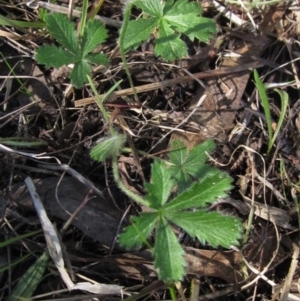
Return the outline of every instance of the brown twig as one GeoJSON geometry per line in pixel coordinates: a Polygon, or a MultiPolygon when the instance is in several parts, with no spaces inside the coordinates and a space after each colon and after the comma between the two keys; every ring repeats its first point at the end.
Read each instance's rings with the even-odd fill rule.
{"type": "MultiPolygon", "coordinates": [[[[191,76],[185,76],[169,80],[166,80],[162,82],[153,83],[145,85],[135,87],[136,93],[140,93],[155,90],[161,88],[167,87],[186,82],[193,80],[195,78],[200,79],[217,77],[221,76],[230,75],[235,73],[239,73],[251,69],[259,68],[264,66],[264,63],[260,62],[257,62],[249,64],[245,64],[242,66],[233,67],[196,73],[191,76]]],[[[110,100],[111,99],[124,96],[132,95],[134,91],[130,88],[117,91],[113,92],[110,96],[110,100]]],[[[94,103],[94,97],[90,97],[86,98],[76,101],[75,102],[75,107],[79,107],[94,103]]],[[[104,93],[98,96],[100,97],[104,97],[104,93]]]]}

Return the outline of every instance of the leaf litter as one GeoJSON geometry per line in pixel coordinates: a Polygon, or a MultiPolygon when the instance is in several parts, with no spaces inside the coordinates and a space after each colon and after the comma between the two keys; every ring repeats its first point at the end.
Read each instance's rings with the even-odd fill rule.
{"type": "MultiPolygon", "coordinates": [[[[183,284],[188,289],[194,274],[201,278],[203,293],[215,300],[237,300],[232,297],[233,291],[242,300],[252,297],[270,299],[276,294],[278,287],[284,286],[284,280],[288,273],[292,246],[298,242],[297,226],[298,222],[297,210],[299,195],[300,143],[298,122],[299,104],[296,87],[300,84],[297,76],[299,45],[297,41],[297,11],[299,4],[292,0],[289,7],[275,4],[271,6],[247,7],[262,34],[247,31],[248,20],[239,1],[220,1],[220,3],[244,22],[238,31],[227,18],[219,14],[216,7],[203,5],[205,18],[217,17],[218,35],[223,37],[219,45],[207,46],[191,38],[185,38],[187,60],[193,62],[201,53],[206,54],[196,66],[192,64],[188,71],[193,73],[254,63],[258,60],[264,64],[258,71],[264,83],[294,82],[281,89],[289,94],[289,108],[270,155],[266,155],[268,142],[267,125],[262,107],[255,88],[251,70],[206,80],[202,83],[192,80],[166,87],[162,85],[148,92],[140,94],[140,100],[145,106],[145,114],[136,109],[112,109],[112,121],[116,128],[131,133],[137,149],[147,153],[156,142],[185,118],[203,93],[207,93],[207,99],[190,120],[164,141],[151,152],[163,158],[178,138],[191,149],[207,138],[213,138],[217,149],[211,154],[213,166],[220,167],[234,178],[231,196],[235,204],[246,203],[250,211],[253,205],[255,217],[252,223],[248,243],[244,246],[240,245],[243,254],[217,250],[177,229],[177,237],[188,237],[182,247],[188,251],[185,268],[188,274],[183,284]],[[255,278],[247,278],[242,269],[244,258],[258,270],[263,271],[276,285],[262,277],[256,279],[257,288],[245,286],[255,278]],[[290,219],[283,222],[269,216],[281,209],[290,219]],[[174,112],[182,120],[176,120],[164,117],[174,112]],[[219,293],[211,294],[211,284],[219,293]],[[118,115],[123,117],[125,124],[120,123],[118,115]],[[256,151],[252,156],[247,148],[256,151]],[[281,238],[276,234],[279,229],[281,238]]],[[[7,103],[7,109],[2,103],[1,114],[1,138],[35,139],[47,142],[47,147],[43,146],[38,149],[16,148],[23,153],[45,153],[51,157],[46,163],[53,163],[57,160],[74,168],[82,175],[107,191],[107,198],[113,198],[124,210],[130,202],[114,187],[109,164],[97,164],[90,159],[89,150],[97,139],[105,137],[106,126],[96,105],[92,104],[82,108],[74,109],[74,101],[90,97],[88,89],[68,90],[69,79],[64,79],[55,83],[49,82],[52,70],[38,66],[47,80],[36,80],[41,89],[50,88],[52,101],[46,105],[52,110],[44,110],[46,99],[35,99],[40,94],[38,88],[29,93],[27,103],[21,102],[22,88],[28,84],[25,77],[31,76],[30,70],[22,73],[20,54],[32,56],[37,44],[49,44],[50,38],[42,32],[34,32],[9,26],[4,28],[5,32],[21,35],[25,39],[17,41],[6,39],[1,47],[3,56],[1,75],[8,79],[16,63],[15,74],[20,78],[21,82],[13,78],[13,90],[9,95],[2,89],[2,102],[7,103]],[[63,136],[64,143],[56,143],[62,131],[70,122],[73,129],[63,136]],[[39,112],[30,111],[25,106],[29,104],[39,112]],[[87,127],[88,120],[95,120],[87,127]]],[[[93,232],[86,232],[86,238],[76,228],[62,239],[68,244],[67,251],[73,265],[84,267],[89,261],[95,265],[85,273],[103,284],[103,271],[107,271],[106,278],[112,281],[118,278],[118,284],[127,287],[139,284],[146,288],[157,280],[152,260],[146,250],[123,253],[120,249],[110,250],[114,237],[108,238],[104,241],[93,232]]],[[[137,87],[144,83],[139,81],[139,75],[145,71],[156,82],[181,78],[187,75],[179,68],[181,60],[167,64],[154,56],[156,44],[150,39],[144,39],[140,47],[127,53],[131,73],[137,87]]],[[[2,164],[1,173],[3,202],[8,200],[5,188],[23,180],[28,176],[46,181],[50,174],[58,177],[61,172],[39,167],[40,163],[19,155],[14,157],[1,148],[2,164]]],[[[105,93],[116,79],[126,79],[119,89],[129,88],[116,47],[117,29],[109,26],[109,36],[99,50],[112,58],[111,64],[100,72],[93,67],[91,74],[98,83],[99,94],[105,93]]],[[[119,163],[122,180],[128,187],[144,193],[134,160],[128,152],[119,163]]],[[[12,15],[18,20],[38,20],[38,15],[24,5],[22,12],[17,5],[8,7],[4,3],[0,13],[5,16],[12,15]]],[[[118,22],[122,9],[122,3],[104,1],[100,14],[118,22]]],[[[272,122],[275,129],[280,116],[280,100],[273,91],[268,90],[272,122]]],[[[217,205],[217,211],[248,220],[248,215],[243,215],[225,199],[224,203],[217,205]]],[[[150,178],[150,156],[140,155],[141,165],[147,178],[150,178]]],[[[31,219],[35,215],[13,202],[13,212],[31,219]]],[[[297,269],[289,280],[288,294],[293,294],[298,275],[297,269]]],[[[93,228],[93,222],[78,215],[77,222],[87,229],[93,228]]],[[[67,218],[67,214],[56,215],[63,209],[51,210],[51,215],[60,222],[67,218]]],[[[89,202],[85,207],[85,215],[99,212],[89,202]]],[[[163,289],[156,292],[156,299],[164,298],[168,292],[163,289]]],[[[109,212],[120,220],[123,213],[111,208],[109,212]]],[[[12,221],[15,228],[21,225],[25,219],[17,218],[12,221]]],[[[67,196],[60,195],[59,200],[62,204],[70,204],[67,196]]],[[[147,211],[133,205],[132,211],[147,211]]],[[[166,220],[162,220],[160,227],[166,228],[166,220]]],[[[110,229],[119,229],[114,221],[110,229]]],[[[82,187],[80,195],[84,199],[85,192],[82,187]]],[[[109,218],[104,218],[105,224],[113,221],[109,218]]],[[[15,255],[19,250],[18,246],[13,246],[15,255]]],[[[138,16],[138,11],[134,11],[133,19],[138,16]]],[[[57,200],[53,191],[52,203],[57,200]]],[[[191,178],[193,175],[193,165],[191,161],[191,178]]],[[[172,218],[177,221],[179,217],[173,214],[172,218]]],[[[106,216],[105,205],[101,212],[106,216]]]]}

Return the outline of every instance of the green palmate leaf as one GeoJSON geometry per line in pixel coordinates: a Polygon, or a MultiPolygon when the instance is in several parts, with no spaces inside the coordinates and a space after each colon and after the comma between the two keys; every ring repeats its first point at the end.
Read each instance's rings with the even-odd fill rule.
{"type": "Polygon", "coordinates": [[[202,14],[202,9],[200,5],[196,2],[188,2],[188,4],[186,0],[182,0],[176,2],[170,9],[165,17],[168,21],[171,24],[175,27],[177,31],[184,33],[186,35],[193,41],[195,37],[202,41],[207,42],[211,38],[212,34],[216,32],[216,26],[214,21],[210,19],[202,17],[198,17],[202,14]],[[183,10],[186,13],[181,14],[183,10]],[[198,20],[201,19],[201,22],[198,20]]]}
{"type": "Polygon", "coordinates": [[[172,30],[170,26],[166,21],[162,21],[160,24],[159,31],[159,38],[155,40],[155,55],[157,56],[161,56],[164,60],[168,61],[173,60],[177,58],[181,58],[187,56],[188,53],[186,44],[181,40],[179,36],[175,34],[174,30],[172,30]]]}
{"type": "Polygon", "coordinates": [[[192,175],[197,178],[199,166],[202,166],[206,162],[208,158],[206,154],[212,152],[215,147],[215,143],[211,140],[207,140],[201,144],[196,146],[188,152],[183,142],[179,140],[172,141],[172,144],[170,154],[170,160],[173,165],[171,167],[173,174],[177,175],[177,173],[182,171],[183,173],[192,175]]]}
{"type": "Polygon", "coordinates": [[[48,29],[52,37],[53,37],[63,46],[68,49],[71,53],[75,55],[79,55],[80,54],[80,50],[76,33],[76,31],[74,28],[74,23],[70,22],[67,16],[63,14],[55,13],[51,13],[53,14],[47,14],[45,18],[45,21],[48,29]]]}
{"type": "Polygon", "coordinates": [[[163,16],[164,6],[165,8],[165,3],[159,0],[147,1],[142,0],[138,0],[134,2],[134,6],[135,5],[141,9],[146,13],[152,16],[156,16],[158,18],[163,16]]]}
{"type": "Polygon", "coordinates": [[[73,85],[76,87],[80,87],[84,85],[87,81],[87,76],[90,76],[91,74],[91,66],[85,61],[80,61],[75,64],[72,71],[69,76],[71,80],[73,85]]]}
{"type": "Polygon", "coordinates": [[[169,154],[170,160],[173,164],[175,165],[170,168],[177,168],[173,170],[173,173],[176,174],[178,170],[175,170],[181,168],[184,164],[188,155],[188,152],[186,147],[182,141],[178,140],[174,140],[171,145],[170,156],[169,154]]]}
{"type": "Polygon", "coordinates": [[[184,209],[204,207],[208,203],[214,202],[218,197],[226,197],[228,191],[232,188],[231,184],[232,180],[227,174],[216,169],[211,169],[209,174],[204,175],[200,183],[196,182],[190,188],[190,189],[183,192],[178,196],[164,206],[165,209],[169,211],[172,210],[182,210],[184,209]]]}
{"type": "Polygon", "coordinates": [[[77,88],[81,87],[88,81],[86,77],[91,75],[91,64],[101,64],[106,65],[109,61],[105,56],[99,53],[90,53],[96,46],[105,41],[107,37],[107,32],[101,23],[95,20],[89,20],[85,26],[82,39],[78,38],[74,29],[74,24],[70,22],[65,15],[55,13],[47,15],[45,19],[48,30],[51,34],[64,48],[60,48],[48,45],[40,47],[36,52],[36,59],[39,63],[44,64],[48,67],[59,67],[65,65],[74,64],[70,77],[72,84],[77,88]]]}
{"type": "Polygon", "coordinates": [[[106,160],[108,158],[117,155],[124,144],[126,140],[126,136],[121,134],[115,133],[114,136],[109,137],[101,139],[97,144],[95,147],[93,147],[90,153],[91,157],[95,160],[102,162],[106,160]]]}
{"type": "Polygon", "coordinates": [[[157,21],[154,17],[150,19],[140,19],[132,21],[129,22],[128,27],[126,31],[126,34],[124,44],[124,49],[126,52],[130,50],[130,48],[137,48],[141,43],[142,42],[147,40],[156,27],[157,25],[157,21]],[[138,32],[137,30],[138,27],[138,32]]]}
{"type": "Polygon", "coordinates": [[[92,64],[99,65],[107,65],[109,63],[109,59],[105,56],[103,54],[97,53],[90,53],[92,54],[88,54],[85,58],[85,61],[92,64]]]}
{"type": "Polygon", "coordinates": [[[74,62],[74,56],[69,52],[61,48],[51,45],[40,46],[36,51],[35,59],[41,64],[43,64],[48,68],[53,67],[57,68],[62,66],[64,65],[68,65],[74,62]]]}
{"type": "Polygon", "coordinates": [[[159,221],[157,229],[157,233],[156,238],[153,254],[155,258],[154,263],[154,267],[158,269],[159,278],[167,282],[176,281],[182,280],[184,273],[184,267],[187,265],[183,257],[184,255],[184,251],[178,242],[177,238],[167,220],[162,216],[159,221]]]}
{"type": "Polygon", "coordinates": [[[86,26],[82,40],[82,54],[84,57],[90,52],[96,48],[97,46],[105,41],[108,35],[106,30],[103,25],[100,21],[94,19],[94,20],[89,21],[86,26]]]}
{"type": "Polygon", "coordinates": [[[146,0],[134,1],[134,5],[148,14],[147,19],[142,19],[135,21],[130,21],[126,32],[125,49],[127,50],[131,47],[137,47],[141,42],[146,40],[151,33],[155,34],[155,45],[155,54],[166,60],[173,60],[187,55],[187,45],[181,40],[180,35],[183,34],[187,35],[192,41],[196,38],[202,41],[207,42],[216,31],[216,26],[214,21],[206,18],[200,17],[202,10],[200,4],[196,2],[190,2],[187,0],[180,0],[176,1],[172,0],[163,1],[157,0],[150,1],[146,0]]]}
{"type": "Polygon", "coordinates": [[[212,168],[208,165],[204,164],[207,159],[206,151],[208,154],[214,149],[215,145],[213,140],[207,140],[201,144],[198,145],[189,151],[188,152],[183,142],[175,139],[172,143],[170,154],[170,162],[173,164],[170,168],[172,172],[174,177],[177,181],[178,188],[178,192],[181,192],[185,190],[190,187],[193,180],[196,179],[201,180],[202,176],[207,174],[211,172],[212,168]]]}
{"type": "Polygon", "coordinates": [[[168,15],[172,16],[173,15],[179,15],[180,17],[180,13],[185,10],[185,14],[191,14],[196,12],[199,15],[201,15],[203,11],[202,10],[201,6],[197,5],[199,4],[195,2],[189,2],[187,5],[186,1],[175,1],[175,3],[174,4],[174,0],[170,0],[166,2],[169,4],[168,15]]]}
{"type": "Polygon", "coordinates": [[[149,202],[151,208],[158,209],[165,204],[169,197],[171,190],[174,185],[174,181],[171,179],[172,175],[171,170],[166,168],[165,162],[156,161],[152,166],[152,171],[151,175],[152,179],[152,183],[145,183],[145,187],[148,193],[147,198],[149,202]]]}
{"type": "Polygon", "coordinates": [[[138,217],[131,217],[132,225],[126,227],[124,232],[120,235],[119,243],[127,248],[135,248],[133,247],[140,248],[144,242],[146,244],[146,240],[150,235],[154,229],[157,219],[157,213],[153,213],[149,212],[150,213],[143,213],[138,217]]]}
{"type": "Polygon", "coordinates": [[[172,172],[173,176],[176,180],[177,184],[177,191],[179,192],[183,191],[189,187],[190,187],[192,183],[192,179],[190,174],[185,170],[185,162],[188,155],[188,152],[185,146],[182,141],[178,140],[176,140],[172,142],[172,144],[171,149],[169,157],[170,157],[170,162],[173,164],[169,167],[172,172]]]}
{"type": "Polygon", "coordinates": [[[166,211],[165,216],[170,220],[188,233],[191,237],[197,237],[200,242],[204,244],[207,242],[214,247],[221,246],[228,248],[232,245],[236,245],[241,237],[242,224],[238,218],[230,216],[224,216],[217,212],[207,212],[203,210],[192,212],[176,212],[166,211]]]}
{"type": "Polygon", "coordinates": [[[207,160],[208,158],[206,153],[209,153],[213,151],[215,147],[215,144],[213,140],[209,139],[204,142],[196,146],[190,150],[188,155],[185,160],[184,164],[186,172],[191,174],[192,175],[197,176],[197,166],[199,166],[199,164],[204,164],[207,160]]]}
{"type": "Polygon", "coordinates": [[[213,150],[214,146],[213,141],[207,141],[188,152],[184,144],[176,140],[172,145],[170,160],[173,165],[169,169],[164,162],[156,162],[152,165],[151,182],[144,185],[148,193],[146,197],[149,204],[149,212],[143,213],[138,217],[132,219],[133,224],[125,229],[125,232],[120,236],[121,244],[127,247],[141,247],[151,233],[156,228],[156,237],[153,251],[154,259],[154,264],[158,271],[159,278],[167,282],[181,280],[184,274],[185,262],[183,257],[184,251],[180,245],[171,227],[175,225],[181,228],[204,244],[207,242],[215,248],[220,245],[227,248],[238,243],[241,236],[242,225],[239,219],[231,216],[224,216],[217,212],[207,212],[203,210],[196,210],[214,201],[220,196],[225,197],[231,186],[232,179],[225,173],[204,164],[207,157],[205,153],[213,150]],[[168,200],[174,185],[185,176],[189,179],[189,186],[175,198],[168,200]],[[199,181],[192,183],[195,178],[199,181]]]}
{"type": "Polygon", "coordinates": [[[213,20],[206,18],[201,18],[201,23],[194,23],[194,26],[192,26],[183,33],[188,36],[193,42],[195,37],[196,38],[201,41],[207,43],[211,39],[213,34],[216,33],[216,28],[215,23],[213,20]]]}

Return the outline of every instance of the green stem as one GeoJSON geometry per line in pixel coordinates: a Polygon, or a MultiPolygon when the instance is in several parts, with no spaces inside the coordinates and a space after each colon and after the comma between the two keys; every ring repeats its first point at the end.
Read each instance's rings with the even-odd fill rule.
{"type": "Polygon", "coordinates": [[[87,75],[87,78],[90,84],[92,90],[96,99],[97,103],[105,121],[106,122],[108,122],[110,117],[105,108],[103,104],[104,100],[104,98],[100,98],[95,86],[90,76],[87,75]]]}
{"type": "MultiPolygon", "coordinates": [[[[297,214],[298,220],[298,225],[300,222],[300,215],[299,204],[298,199],[296,194],[296,190],[293,186],[291,193],[292,197],[294,201],[297,214]]],[[[300,236],[299,232],[298,235],[300,236]]]]}
{"type": "Polygon", "coordinates": [[[139,105],[140,103],[139,98],[138,98],[136,90],[134,86],[130,71],[129,70],[125,54],[124,45],[125,38],[126,32],[128,26],[131,13],[132,3],[133,1],[129,1],[129,3],[125,5],[124,12],[124,17],[122,26],[120,31],[119,44],[121,57],[125,71],[127,75],[131,88],[132,88],[135,100],[139,105]]]}
{"type": "Polygon", "coordinates": [[[26,138],[20,137],[10,137],[12,138],[8,138],[0,139],[0,143],[1,143],[5,145],[20,147],[32,147],[43,146],[47,146],[48,144],[44,141],[25,141],[26,138]],[[16,141],[18,140],[15,138],[20,138],[20,141],[16,141]]]}
{"type": "Polygon", "coordinates": [[[176,296],[176,292],[174,287],[174,283],[170,283],[169,286],[169,291],[171,296],[171,300],[177,300],[176,296]]]}
{"type": "MultiPolygon", "coordinates": [[[[90,85],[95,97],[100,110],[106,123],[109,123],[110,119],[110,115],[107,112],[103,104],[105,100],[118,86],[122,81],[123,80],[121,80],[116,83],[109,89],[107,93],[105,93],[104,97],[100,98],[95,86],[91,78],[87,74],[87,78],[90,84],[90,85]]],[[[112,126],[109,126],[109,130],[111,135],[113,136],[115,133],[115,132],[112,126]]]]}
{"type": "Polygon", "coordinates": [[[87,19],[88,0],[84,0],[83,2],[82,13],[80,23],[79,35],[81,38],[84,34],[85,27],[87,19]]]}
{"type": "MultiPolygon", "coordinates": [[[[132,192],[128,189],[126,187],[122,182],[119,175],[117,163],[117,156],[113,154],[112,158],[113,172],[114,178],[119,188],[129,197],[135,201],[145,206],[149,207],[149,206],[148,202],[136,194],[132,192]]],[[[109,122],[109,116],[103,104],[104,101],[107,96],[113,91],[114,91],[121,81],[117,82],[105,95],[103,98],[100,98],[97,91],[95,86],[92,80],[88,75],[87,77],[95,97],[98,105],[105,121],[105,122],[109,122]]],[[[109,130],[111,135],[114,136],[115,132],[112,126],[109,126],[109,130]]]]}
{"type": "Polygon", "coordinates": [[[129,197],[138,203],[145,206],[149,207],[149,203],[143,199],[143,198],[129,190],[123,183],[120,178],[117,163],[117,156],[115,155],[113,156],[112,157],[112,161],[113,173],[114,179],[120,189],[129,197]]]}

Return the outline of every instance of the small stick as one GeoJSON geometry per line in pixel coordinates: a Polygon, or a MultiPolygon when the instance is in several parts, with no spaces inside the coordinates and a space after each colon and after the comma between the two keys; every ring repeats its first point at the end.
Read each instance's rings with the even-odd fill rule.
{"type": "MultiPolygon", "coordinates": [[[[43,1],[29,0],[27,0],[26,3],[29,8],[34,9],[38,9],[39,7],[44,8],[53,12],[62,13],[68,15],[69,11],[69,8],[59,5],[43,1]]],[[[103,22],[106,25],[114,27],[119,28],[122,26],[122,22],[109,18],[96,15],[94,18],[99,20],[103,22]]],[[[79,18],[81,17],[81,11],[76,10],[72,10],[72,16],[79,18]]]]}
{"type": "MultiPolygon", "coordinates": [[[[185,76],[173,79],[140,86],[135,87],[136,93],[140,93],[155,90],[160,88],[167,87],[186,82],[193,80],[196,78],[198,79],[211,78],[221,76],[231,75],[232,74],[254,69],[265,66],[263,62],[255,62],[250,64],[245,64],[241,66],[220,69],[196,73],[191,76],[185,76]]],[[[127,88],[129,89],[125,89],[118,91],[116,91],[110,94],[110,99],[113,99],[119,97],[131,95],[133,94],[132,88],[127,88]]],[[[94,97],[90,97],[79,100],[75,101],[75,107],[79,107],[94,103],[94,97]]],[[[102,94],[98,97],[102,97],[106,94],[102,94]]]]}

